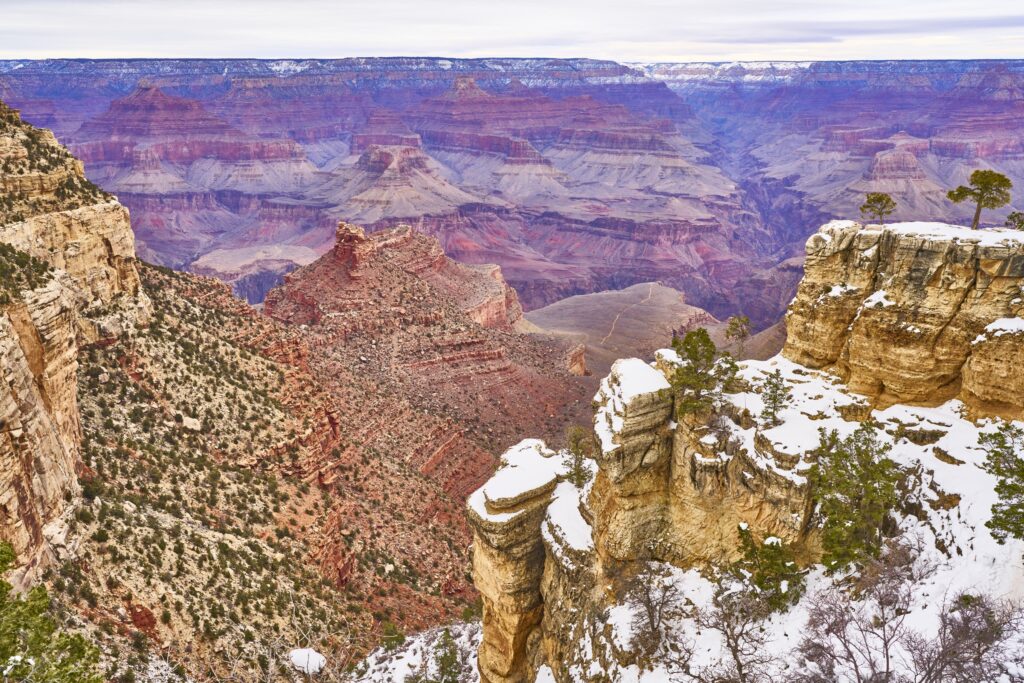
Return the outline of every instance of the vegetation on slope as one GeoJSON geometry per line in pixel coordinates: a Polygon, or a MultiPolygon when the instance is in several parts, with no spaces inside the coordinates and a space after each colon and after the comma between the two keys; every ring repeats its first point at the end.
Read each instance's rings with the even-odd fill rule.
{"type": "MultiPolygon", "coordinates": [[[[58,599],[81,616],[104,653],[105,676],[110,680],[130,682],[159,664],[170,673],[205,680],[233,675],[233,680],[263,680],[287,672],[287,651],[310,646],[329,656],[328,677],[340,677],[370,628],[372,617],[361,607],[362,598],[323,578],[308,561],[303,532],[327,513],[331,495],[311,490],[308,484],[279,477],[271,466],[244,467],[238,462],[255,457],[257,465],[273,465],[289,456],[278,447],[298,425],[275,396],[284,375],[281,367],[216,335],[225,325],[224,314],[179,297],[172,288],[150,288],[156,313],[150,327],[128,332],[112,344],[97,344],[80,355],[79,398],[83,429],[84,503],[77,513],[75,534],[83,542],[75,558],[48,577],[58,599]],[[258,457],[276,452],[266,463],[258,457]]],[[[150,279],[160,272],[146,269],[150,279]]]]}
{"type": "Polygon", "coordinates": [[[72,209],[112,199],[112,196],[84,177],[77,161],[66,148],[60,145],[48,130],[37,128],[24,122],[16,111],[0,102],[0,190],[0,224],[20,221],[33,216],[54,211],[72,209]]]}
{"type": "Polygon", "coordinates": [[[5,243],[0,243],[0,306],[6,305],[19,298],[21,292],[34,289],[43,285],[52,277],[52,270],[48,264],[12,247],[5,243]]]}

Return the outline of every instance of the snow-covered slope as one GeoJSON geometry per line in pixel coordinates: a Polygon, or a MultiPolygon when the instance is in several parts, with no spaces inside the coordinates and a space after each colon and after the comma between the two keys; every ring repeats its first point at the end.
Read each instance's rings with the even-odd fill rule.
{"type": "MultiPolygon", "coordinates": [[[[764,405],[757,388],[769,373],[779,370],[793,401],[780,412],[780,426],[767,428],[758,420],[722,421],[729,433],[726,439],[748,455],[745,467],[773,472],[802,487],[822,429],[849,436],[866,420],[874,420],[882,443],[892,446],[889,456],[910,475],[911,489],[903,493],[918,515],[898,515],[899,535],[920,550],[909,589],[914,596],[903,628],[926,634],[934,634],[942,607],[963,591],[1016,601],[1024,597],[1023,545],[1019,540],[998,544],[986,526],[996,499],[994,478],[982,469],[985,453],[978,445],[979,435],[995,431],[997,421],[970,421],[958,400],[933,407],[895,405],[882,410],[869,410],[863,398],[852,394],[831,374],[807,369],[781,357],[741,364],[740,375],[748,390],[725,395],[727,413],[758,416],[764,405]]],[[[655,658],[641,666],[634,662],[633,624],[641,606],[620,593],[602,614],[609,628],[597,628],[565,646],[560,661],[547,661],[559,671],[541,670],[537,679],[587,680],[596,675],[619,681],[690,680],[655,658]]],[[[547,505],[543,530],[548,565],[544,575],[570,570],[574,559],[563,552],[566,547],[582,553],[593,553],[593,501],[589,487],[582,491],[566,481],[559,482],[547,505]]],[[[618,362],[616,369],[625,381],[605,380],[599,397],[610,417],[596,419],[605,452],[615,449],[630,405],[639,400],[656,401],[668,385],[655,367],[670,368],[676,353],[665,349],[651,366],[635,358],[618,362]]],[[[827,576],[819,564],[808,571],[806,596],[794,607],[765,621],[766,646],[773,654],[773,680],[787,680],[796,673],[798,658],[793,654],[802,639],[814,596],[834,590],[844,577],[827,576]]],[[[538,488],[525,471],[544,472],[545,485],[557,471],[531,463],[543,445],[530,440],[510,450],[492,484],[501,484],[500,497],[508,501],[538,488]]],[[[715,663],[726,654],[722,633],[698,625],[692,617],[681,616],[665,629],[693,646],[691,665],[695,670],[715,663]]],[[[677,601],[699,609],[710,609],[716,585],[695,568],[687,570],[655,562],[678,592],[677,601]]],[[[541,587],[547,610],[576,610],[580,605],[552,603],[548,578],[541,587]]],[[[727,463],[735,456],[714,447],[701,458],[727,463]]],[[[897,654],[909,661],[913,653],[896,647],[897,654]]],[[[559,462],[555,454],[549,452],[543,464],[559,462]]]]}

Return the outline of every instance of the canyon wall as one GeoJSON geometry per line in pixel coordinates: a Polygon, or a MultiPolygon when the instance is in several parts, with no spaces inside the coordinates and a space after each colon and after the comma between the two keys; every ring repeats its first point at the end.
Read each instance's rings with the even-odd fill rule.
{"type": "MultiPolygon", "coordinates": [[[[1021,418],[1021,372],[1024,232],[999,229],[980,231],[936,223],[904,223],[884,227],[837,221],[826,224],[807,241],[806,273],[786,318],[788,338],[783,353],[767,361],[747,361],[708,410],[679,415],[670,379],[683,361],[673,350],[658,351],[652,364],[634,358],[616,361],[594,399],[594,458],[585,460],[586,477],[572,471],[570,454],[529,439],[506,451],[494,476],[468,498],[469,518],[474,531],[474,580],[485,603],[479,669],[484,682],[528,682],[546,665],[556,681],[567,682],[592,672],[597,678],[644,665],[634,643],[623,642],[622,610],[629,607],[628,580],[644,567],[666,563],[680,569],[722,567],[741,557],[737,527],[759,540],[786,543],[802,566],[820,560],[819,524],[806,476],[815,462],[819,428],[850,434],[862,420],[874,420],[883,443],[894,445],[908,472],[924,472],[928,482],[937,464],[977,458],[977,416],[993,414],[1021,418]],[[764,404],[759,384],[776,371],[792,395],[776,423],[758,414],[764,404]],[[929,438],[912,437],[919,425],[929,438]]],[[[941,511],[950,498],[932,483],[927,508],[941,511]]],[[[966,544],[965,537],[943,537],[942,543],[966,544]]],[[[955,472],[945,485],[965,479],[955,472]]]]}
{"type": "Polygon", "coordinates": [[[0,359],[5,381],[0,390],[0,469],[3,473],[0,483],[0,538],[11,542],[18,555],[17,585],[24,585],[34,578],[66,539],[66,515],[78,498],[81,430],[77,401],[77,357],[79,346],[118,334],[124,321],[144,319],[150,309],[134,265],[134,242],[126,209],[86,181],[80,164],[49,133],[24,124],[16,112],[0,103],[0,187],[7,193],[0,217],[3,275],[0,303],[0,359]]]}
{"type": "Polygon", "coordinates": [[[304,325],[314,352],[309,359],[319,373],[329,375],[348,358],[361,370],[377,375],[375,379],[436,417],[419,426],[424,434],[437,433],[419,448],[402,448],[413,452],[414,464],[454,495],[465,495],[490,475],[494,454],[511,444],[520,426],[545,423],[546,435],[554,435],[565,420],[583,414],[586,370],[579,345],[543,335],[519,333],[522,310],[516,295],[495,265],[466,265],[448,258],[437,240],[405,225],[368,234],[361,228],[343,222],[337,227],[335,247],[316,261],[285,276],[285,283],[268,294],[263,310],[269,317],[294,325],[304,325]],[[461,425],[478,425],[469,431],[461,425]],[[467,394],[478,398],[467,402],[467,394]]]}
{"type": "Polygon", "coordinates": [[[882,227],[839,221],[827,224],[807,240],[804,277],[786,319],[788,336],[783,355],[808,367],[831,369],[855,391],[875,398],[881,403],[940,403],[957,396],[981,412],[1020,414],[1024,406],[1024,387],[1017,376],[1015,362],[1023,332],[1024,235],[1018,231],[995,229],[978,231],[941,224],[903,223],[882,227]]]}
{"type": "MultiPolygon", "coordinates": [[[[483,638],[478,657],[483,681],[531,681],[542,662],[552,666],[558,680],[567,680],[569,666],[580,663],[580,643],[596,643],[593,616],[615,605],[621,597],[622,579],[639,562],[660,561],[683,567],[699,567],[736,560],[740,555],[737,525],[746,523],[757,538],[775,536],[792,545],[805,561],[817,555],[817,537],[810,524],[812,510],[803,475],[809,465],[809,453],[789,453],[757,428],[752,415],[735,404],[678,420],[668,378],[680,362],[674,351],[662,350],[654,366],[635,358],[616,361],[596,396],[594,426],[599,446],[590,467],[591,479],[580,489],[569,481],[568,453],[548,449],[542,441],[526,440],[504,454],[496,474],[468,499],[469,518],[474,531],[473,579],[484,600],[483,638]]],[[[610,655],[595,644],[588,654],[607,671],[610,655]]]]}
{"type": "Polygon", "coordinates": [[[196,60],[0,61],[0,88],[35,123],[53,128],[84,161],[89,177],[128,205],[143,259],[217,276],[255,303],[286,274],[331,249],[338,219],[361,224],[371,231],[405,223],[436,236],[449,256],[468,263],[498,263],[528,311],[572,295],[660,280],[718,318],[745,312],[760,329],[779,320],[796,288],[803,242],[825,219],[855,216],[865,192],[886,191],[897,199],[897,219],[964,220],[967,208],[946,202],[945,193],[979,167],[995,167],[1020,184],[1024,63],[1019,61],[843,62],[625,65],[593,60],[383,58],[335,60],[196,60]]]}
{"type": "Polygon", "coordinates": [[[77,348],[76,339],[77,305],[65,278],[52,277],[45,285],[20,293],[18,299],[0,308],[0,364],[3,368],[4,383],[0,392],[0,465],[0,538],[12,544],[18,557],[17,585],[25,585],[50,559],[51,543],[60,543],[66,521],[61,518],[78,495],[77,469],[80,464],[80,428],[76,394],[77,348]]]}

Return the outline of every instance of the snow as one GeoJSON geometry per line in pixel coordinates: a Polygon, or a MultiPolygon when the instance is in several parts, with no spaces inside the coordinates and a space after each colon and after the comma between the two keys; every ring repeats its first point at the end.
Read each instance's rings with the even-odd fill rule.
{"type": "Polygon", "coordinates": [[[26,659],[21,655],[14,655],[8,658],[7,662],[2,674],[5,678],[9,675],[26,661],[30,668],[35,666],[35,659],[30,657],[26,659]]]}
{"type": "Polygon", "coordinates": [[[847,294],[855,292],[859,288],[845,284],[832,285],[829,290],[821,296],[835,298],[844,296],[847,294]]]}
{"type": "Polygon", "coordinates": [[[976,337],[973,343],[978,343],[990,337],[999,337],[1008,334],[1017,334],[1024,333],[1024,318],[1014,317],[998,319],[987,325],[983,333],[976,337]]]}
{"type": "Polygon", "coordinates": [[[550,667],[546,665],[542,665],[538,670],[535,683],[556,683],[556,680],[550,667]]]}
{"type": "Polygon", "coordinates": [[[271,62],[268,66],[271,71],[280,76],[285,76],[297,74],[307,70],[311,67],[310,62],[302,63],[290,60],[278,60],[280,61],[271,62]]]}
{"type": "Polygon", "coordinates": [[[1002,246],[1017,247],[1024,246],[1024,231],[1007,228],[983,228],[975,231],[968,227],[938,222],[900,222],[883,225],[869,224],[862,224],[849,220],[833,220],[822,226],[811,238],[831,242],[835,233],[858,227],[864,232],[886,232],[935,240],[976,244],[985,247],[1002,246]]]}
{"type": "Polygon", "coordinates": [[[476,659],[482,636],[481,624],[477,622],[453,624],[432,629],[407,637],[404,643],[393,650],[378,648],[370,653],[356,669],[352,679],[354,683],[404,683],[412,673],[425,673],[428,678],[437,674],[432,657],[435,645],[445,628],[449,630],[459,651],[466,663],[461,683],[479,683],[480,679],[476,659]]]}
{"type": "Polygon", "coordinates": [[[945,240],[953,240],[976,243],[982,246],[1024,245],[1024,231],[1005,228],[986,228],[974,230],[968,227],[936,222],[903,222],[886,225],[884,229],[896,233],[945,240]]]}
{"type": "MultiPolygon", "coordinates": [[[[636,358],[618,359],[612,366],[610,374],[602,381],[593,401],[600,405],[595,415],[595,432],[601,444],[604,453],[610,453],[618,447],[614,438],[624,424],[623,418],[629,404],[640,397],[658,393],[670,389],[670,384],[662,372],[646,362],[636,358]]],[[[663,350],[658,352],[661,358],[670,358],[669,353],[679,362],[675,351],[663,350]]]]}
{"type": "Polygon", "coordinates": [[[292,649],[288,656],[294,669],[309,675],[315,675],[320,673],[326,665],[326,658],[318,652],[309,648],[292,649]]]}
{"type": "Polygon", "coordinates": [[[892,300],[888,299],[886,290],[880,289],[874,292],[863,301],[862,307],[888,307],[896,305],[892,300]]]}
{"type": "Polygon", "coordinates": [[[778,83],[790,81],[810,66],[811,62],[754,61],[750,62],[733,61],[720,63],[708,62],[680,63],[626,63],[631,67],[639,70],[650,78],[665,81],[671,86],[676,84],[712,82],[739,83],[743,84],[778,83]]]}
{"type": "Polygon", "coordinates": [[[627,404],[640,395],[653,393],[670,388],[670,384],[662,373],[644,361],[636,358],[619,359],[612,365],[612,373],[618,379],[619,397],[627,404]]]}
{"type": "MultiPolygon", "coordinates": [[[[935,571],[918,580],[906,626],[921,633],[933,633],[944,602],[961,591],[987,591],[995,597],[1018,601],[1024,598],[1024,541],[996,542],[986,525],[996,499],[994,478],[984,470],[985,451],[978,445],[979,436],[997,429],[997,420],[969,420],[963,404],[955,400],[933,407],[894,405],[870,412],[880,442],[890,447],[889,455],[900,467],[919,478],[908,495],[919,504],[916,515],[896,516],[902,536],[919,540],[921,566],[934,565],[935,571]],[[918,444],[901,435],[915,430],[935,433],[934,443],[918,444]]],[[[739,376],[751,390],[724,395],[735,408],[759,415],[764,403],[754,388],[777,369],[791,394],[791,402],[779,411],[780,425],[771,428],[743,427],[736,421],[723,421],[730,440],[746,451],[750,466],[785,478],[796,485],[804,485],[821,429],[849,437],[861,424],[843,419],[842,409],[867,404],[864,398],[850,393],[840,380],[826,372],[811,370],[779,356],[765,361],[745,361],[739,364],[739,376]],[[776,459],[776,453],[788,456],[782,466],[776,459]],[[772,445],[767,450],[757,435],[772,445]]],[[[594,532],[581,510],[589,496],[589,484],[581,490],[565,479],[565,453],[555,453],[536,440],[527,440],[506,451],[496,476],[469,499],[475,511],[491,501],[512,501],[526,492],[555,483],[542,528],[546,546],[559,562],[570,563],[574,553],[594,552],[594,532]]],[[[655,662],[653,672],[617,665],[615,657],[602,657],[614,670],[603,671],[594,653],[628,650],[631,646],[633,618],[639,608],[625,600],[611,606],[604,615],[608,629],[581,633],[573,656],[583,664],[569,673],[579,681],[592,673],[629,683],[663,683],[672,677],[655,662]]],[[[657,369],[635,358],[616,362],[595,398],[600,403],[595,428],[607,452],[631,402],[668,388],[668,383],[657,369]]],[[[793,663],[792,653],[804,635],[809,601],[806,597],[788,611],[773,615],[766,623],[770,651],[780,653],[779,679],[793,663]]],[[[699,608],[709,607],[716,586],[698,571],[659,565],[678,589],[682,600],[699,608]]],[[[712,629],[699,629],[692,619],[682,617],[674,630],[694,645],[696,667],[714,662],[723,650],[722,636],[712,629]]],[[[844,577],[828,577],[820,566],[811,567],[806,578],[807,597],[830,589],[844,577]]],[[[989,324],[985,334],[1024,333],[1024,318],[1006,318],[989,324]]],[[[417,664],[400,665],[377,683],[399,683],[417,664]]],[[[663,349],[655,355],[661,365],[679,362],[676,353],[663,349]]],[[[537,679],[550,683],[554,674],[543,667],[537,679]]],[[[874,299],[884,305],[888,300],[883,289],[874,299]]],[[[782,543],[777,536],[768,536],[766,544],[782,543]]],[[[715,440],[704,438],[702,444],[713,447],[715,440]]],[[[788,582],[781,587],[786,593],[793,588],[788,582]]],[[[587,462],[592,474],[596,463],[587,462]]]]}
{"type": "Polygon", "coordinates": [[[567,480],[557,485],[552,500],[547,509],[547,515],[543,532],[553,546],[559,541],[574,551],[588,552],[594,549],[593,532],[590,524],[583,518],[580,509],[582,495],[578,488],[567,480]]]}
{"type": "Polygon", "coordinates": [[[481,488],[487,502],[499,508],[513,503],[525,494],[542,489],[553,484],[564,468],[563,458],[556,457],[555,452],[547,448],[542,440],[535,439],[526,439],[510,448],[503,454],[499,468],[494,475],[481,488]]]}

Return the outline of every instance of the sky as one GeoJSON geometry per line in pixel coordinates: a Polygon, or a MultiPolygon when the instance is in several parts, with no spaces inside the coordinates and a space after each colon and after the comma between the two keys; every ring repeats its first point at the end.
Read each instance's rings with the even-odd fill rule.
{"type": "Polygon", "coordinates": [[[466,57],[586,57],[627,61],[675,61],[1024,58],[1024,3],[1012,0],[975,0],[968,2],[937,0],[709,0],[704,2],[663,0],[231,0],[0,0],[0,59],[147,57],[203,57],[316,58],[399,55],[466,57]]]}

